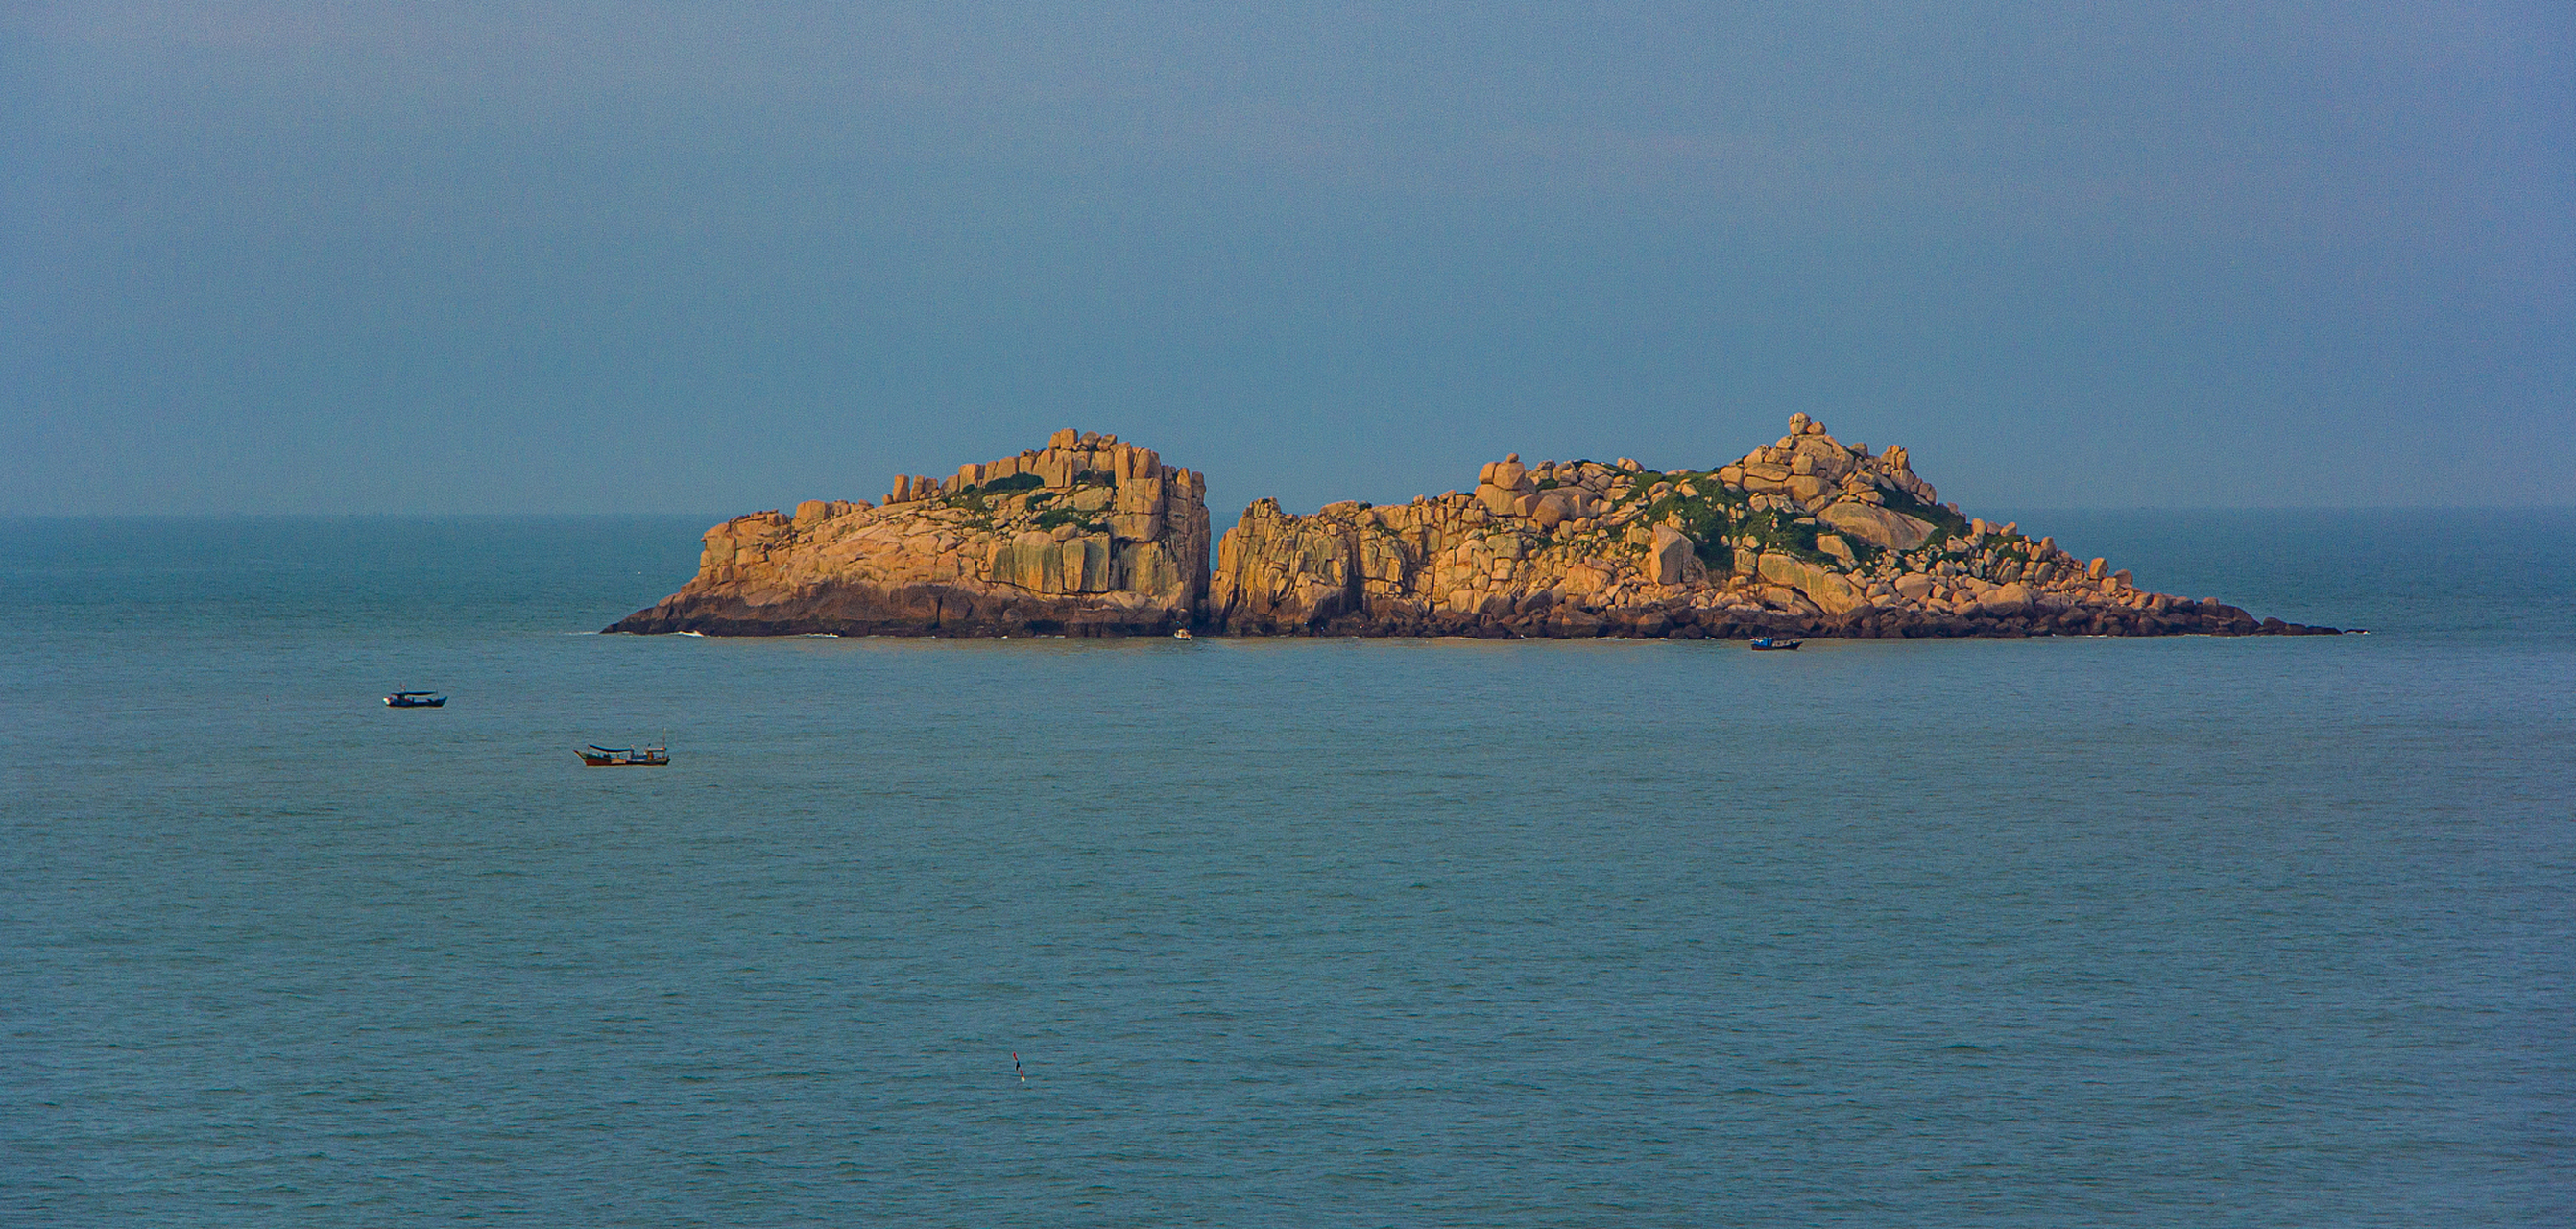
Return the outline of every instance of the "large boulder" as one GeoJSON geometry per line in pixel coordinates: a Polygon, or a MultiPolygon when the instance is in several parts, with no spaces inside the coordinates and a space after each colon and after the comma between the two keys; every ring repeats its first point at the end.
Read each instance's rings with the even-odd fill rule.
{"type": "Polygon", "coordinates": [[[1796,590],[1827,614],[1840,614],[1866,603],[1865,595],[1845,577],[1824,566],[1807,562],[1782,553],[1764,552],[1758,558],[1756,571],[1760,577],[1777,585],[1796,590]]]}
{"type": "Polygon", "coordinates": [[[1917,518],[1857,499],[1846,499],[1831,504],[1816,513],[1818,520],[1851,537],[1883,549],[1902,551],[1911,551],[1923,546],[1936,527],[1917,518]]]}
{"type": "Polygon", "coordinates": [[[1682,584],[1688,563],[1693,556],[1694,545],[1691,538],[1669,526],[1658,525],[1654,527],[1645,567],[1647,577],[1656,585],[1682,584]]]}
{"type": "Polygon", "coordinates": [[[1552,530],[1574,517],[1574,503],[1571,498],[1557,491],[1549,491],[1539,496],[1529,515],[1542,529],[1552,530]]]}
{"type": "Polygon", "coordinates": [[[2036,595],[2030,587],[2017,581],[1995,586],[1979,594],[1974,607],[1982,613],[1999,617],[2025,614],[2033,607],[2036,595]]]}

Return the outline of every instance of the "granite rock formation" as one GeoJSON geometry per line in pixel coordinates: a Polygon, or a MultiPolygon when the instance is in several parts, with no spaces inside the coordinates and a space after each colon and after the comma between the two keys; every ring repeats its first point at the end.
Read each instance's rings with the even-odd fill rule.
{"type": "Polygon", "coordinates": [[[1229,634],[1746,637],[1755,635],[1886,636],[2245,634],[2333,632],[2256,618],[2233,606],[2143,591],[2102,559],[2078,560],[2047,539],[1963,516],[1911,470],[1905,449],[1841,443],[1803,413],[1779,441],[1709,470],[1649,471],[1632,460],[1523,463],[1516,454],[1484,467],[1474,490],[1383,507],[1348,501],[1297,517],[1269,499],[1253,504],[1221,541],[1206,620],[1229,634]]]}
{"type": "Polygon", "coordinates": [[[1210,529],[1201,474],[1163,464],[1155,451],[1070,429],[1054,435],[1046,448],[964,467],[945,479],[899,476],[881,507],[865,501],[807,501],[790,514],[770,510],[735,518],[706,531],[698,575],[676,594],[605,629],[614,632],[762,635],[813,633],[968,636],[1156,634],[1191,625],[1205,598],[1210,529]]]}

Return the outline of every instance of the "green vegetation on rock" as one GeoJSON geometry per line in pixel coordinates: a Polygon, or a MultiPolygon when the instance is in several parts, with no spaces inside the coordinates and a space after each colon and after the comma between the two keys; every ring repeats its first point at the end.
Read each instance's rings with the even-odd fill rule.
{"type": "Polygon", "coordinates": [[[1037,514],[1032,521],[1033,528],[1044,531],[1051,531],[1064,525],[1074,525],[1086,534],[1104,534],[1108,532],[1108,526],[1105,520],[1090,517],[1086,514],[1074,509],[1064,508],[1047,510],[1037,514]]]}
{"type": "Polygon", "coordinates": [[[1045,485],[1043,479],[1034,473],[1023,473],[1000,478],[984,484],[980,489],[992,494],[1003,494],[1021,491],[1037,490],[1045,485]]]}

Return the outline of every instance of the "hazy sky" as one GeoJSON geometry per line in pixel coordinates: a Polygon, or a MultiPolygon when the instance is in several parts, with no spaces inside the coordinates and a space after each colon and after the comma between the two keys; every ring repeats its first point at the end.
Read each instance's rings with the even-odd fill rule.
{"type": "Polygon", "coordinates": [[[881,498],[892,477],[1017,452],[1065,424],[1121,434],[1207,472],[1220,528],[1251,498],[1396,500],[1461,486],[1504,451],[1709,466],[1777,436],[1792,410],[1820,415],[1846,440],[1906,444],[1946,497],[1979,506],[2576,504],[2576,5],[1323,5],[1275,16],[1228,5],[652,4],[606,3],[12,5],[0,36],[0,511],[745,511],[817,497],[881,498]]]}

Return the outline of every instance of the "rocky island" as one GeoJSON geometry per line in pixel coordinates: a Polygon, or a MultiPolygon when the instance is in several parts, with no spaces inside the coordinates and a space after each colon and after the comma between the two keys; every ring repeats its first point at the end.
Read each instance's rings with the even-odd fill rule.
{"type": "Polygon", "coordinates": [[[1060,431],[1045,449],[962,469],[947,479],[899,478],[884,505],[819,501],[735,519],[708,531],[698,576],[673,596],[607,630],[720,634],[1151,635],[1190,627],[1230,635],[1741,638],[1762,635],[1849,637],[2333,633],[2251,615],[2235,606],[2144,591],[2104,559],[2078,560],[2047,539],[1965,516],[1912,471],[1905,449],[1842,443],[1803,413],[1778,441],[1710,469],[1651,470],[1632,460],[1523,463],[1516,454],[1484,466],[1474,489],[1388,506],[1344,501],[1300,517],[1265,499],[1246,509],[1208,567],[1204,478],[1109,436],[1060,431]]]}
{"type": "Polygon", "coordinates": [[[1169,634],[1194,623],[1206,597],[1209,530],[1202,475],[1162,464],[1157,453],[1105,436],[1066,430],[1040,449],[986,463],[964,465],[946,479],[899,476],[881,507],[865,501],[806,501],[791,515],[772,510],[738,517],[706,531],[698,574],[680,592],[605,629],[612,632],[697,632],[710,635],[851,634],[976,636],[1169,634]]]}

